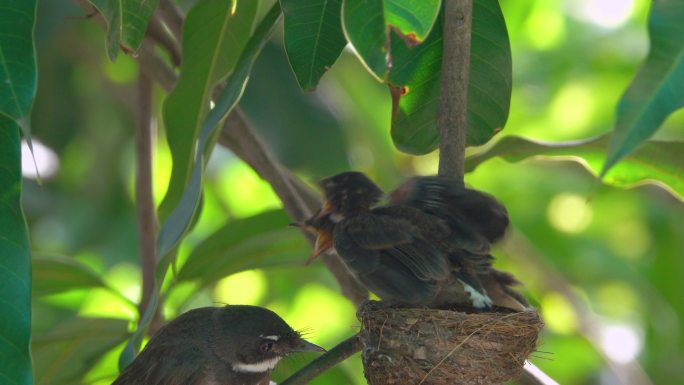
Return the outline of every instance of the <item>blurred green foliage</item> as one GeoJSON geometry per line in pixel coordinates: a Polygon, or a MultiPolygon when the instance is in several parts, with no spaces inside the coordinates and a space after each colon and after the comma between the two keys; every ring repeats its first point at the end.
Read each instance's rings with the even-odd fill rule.
{"type": "MultiPolygon", "coordinates": [[[[34,139],[54,153],[59,163],[56,173],[45,175],[42,186],[26,178],[23,196],[33,250],[39,252],[34,269],[33,350],[36,382],[54,384],[109,384],[117,373],[117,358],[137,320],[140,280],[133,189],[136,61],[122,55],[112,64],[102,44],[104,33],[73,4],[42,1],[39,8],[36,39],[40,80],[32,118],[34,139]],[[70,370],[55,371],[58,356],[70,370]],[[49,267],[66,257],[70,259],[58,269],[49,267]],[[59,282],[74,276],[71,287],[59,282]]],[[[574,161],[526,160],[515,164],[493,157],[465,178],[470,185],[495,195],[508,207],[513,225],[531,244],[538,254],[523,260],[505,245],[496,251],[497,265],[516,274],[525,284],[524,292],[539,307],[547,323],[539,350],[531,360],[564,385],[612,383],[604,355],[620,363],[640,362],[655,385],[684,382],[684,304],[681,299],[684,239],[682,202],[662,188],[648,184],[626,189],[598,185],[593,175],[574,161]],[[602,343],[590,343],[579,331],[579,316],[564,294],[549,287],[536,268],[526,265],[530,260],[559,272],[582,302],[597,315],[604,329],[595,331],[602,343]]],[[[617,102],[647,53],[646,17],[649,3],[644,0],[613,1],[614,8],[604,10],[602,1],[520,0],[500,2],[510,35],[513,63],[513,90],[508,124],[498,138],[511,135],[550,141],[582,139],[611,131],[617,102]]],[[[249,303],[270,307],[296,328],[309,330],[313,342],[329,348],[359,330],[353,307],[340,293],[334,280],[321,263],[303,267],[308,252],[302,239],[278,217],[282,228],[270,228],[259,238],[230,246],[237,256],[261,253],[267,263],[274,249],[286,262],[260,268],[247,264],[226,266],[222,274],[202,275],[201,255],[219,256],[211,240],[230,241],[215,234],[260,216],[280,216],[278,200],[265,182],[224,148],[216,148],[206,168],[202,215],[178,250],[179,279],[167,278],[163,314],[169,318],[194,307],[223,303],[249,303]]],[[[391,99],[386,87],[375,80],[346,48],[313,94],[302,94],[288,64],[279,30],[257,59],[240,106],[278,159],[307,180],[350,169],[366,172],[389,191],[406,175],[436,173],[438,153],[415,157],[395,151],[390,135],[391,99]]],[[[162,129],[155,144],[154,183],[156,204],[161,201],[170,177],[171,157],[162,129]]],[[[312,382],[316,384],[364,384],[360,360],[356,356],[312,382]]],[[[684,139],[684,114],[678,113],[667,119],[655,139],[684,139]]],[[[277,382],[311,359],[300,355],[280,363],[274,376],[277,382]]],[[[161,119],[163,92],[156,89],[154,102],[157,119],[161,119]]],[[[469,155],[483,150],[470,147],[469,155]]]]}

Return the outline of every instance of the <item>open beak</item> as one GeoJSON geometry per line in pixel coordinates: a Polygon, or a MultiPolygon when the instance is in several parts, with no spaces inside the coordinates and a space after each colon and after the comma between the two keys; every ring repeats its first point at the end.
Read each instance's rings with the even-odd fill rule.
{"type": "Polygon", "coordinates": [[[305,340],[301,339],[299,345],[292,350],[294,352],[318,352],[325,353],[326,351],[325,349],[319,346],[305,340]]]}
{"type": "Polygon", "coordinates": [[[317,219],[323,218],[324,217],[332,213],[333,211],[333,207],[330,201],[326,200],[323,204],[321,208],[315,217],[317,219]]]}
{"type": "Polygon", "coordinates": [[[305,265],[308,265],[316,259],[320,255],[332,247],[332,235],[328,232],[318,231],[314,249],[312,254],[306,262],[305,265]]]}

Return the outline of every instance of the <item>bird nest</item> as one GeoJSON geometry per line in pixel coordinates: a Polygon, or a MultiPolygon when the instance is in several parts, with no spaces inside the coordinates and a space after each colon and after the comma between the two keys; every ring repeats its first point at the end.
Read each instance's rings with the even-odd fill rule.
{"type": "Polygon", "coordinates": [[[465,313],[457,311],[422,308],[396,308],[386,307],[375,301],[368,301],[359,308],[357,316],[362,323],[361,339],[364,345],[362,356],[365,376],[370,385],[391,384],[417,384],[421,385],[436,384],[501,384],[521,376],[523,363],[536,348],[537,337],[544,324],[536,311],[497,313],[465,313]]]}

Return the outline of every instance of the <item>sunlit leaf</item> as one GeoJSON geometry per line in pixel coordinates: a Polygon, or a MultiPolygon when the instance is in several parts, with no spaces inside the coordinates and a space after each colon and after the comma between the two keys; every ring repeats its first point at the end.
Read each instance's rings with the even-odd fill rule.
{"type": "Polygon", "coordinates": [[[649,21],[650,50],[647,58],[623,96],[618,106],[616,124],[604,166],[601,172],[602,177],[619,160],[631,152],[658,129],[667,116],[684,105],[684,22],[684,2],[676,0],[653,1],[649,21]]]}
{"type": "Polygon", "coordinates": [[[128,335],[128,322],[121,320],[117,320],[102,318],[75,318],[61,323],[45,334],[37,335],[33,338],[31,348],[35,361],[35,369],[36,385],[66,385],[79,384],[84,376],[98,360],[105,353],[125,340],[128,335]]]}
{"type": "Polygon", "coordinates": [[[342,21],[346,38],[353,46],[357,54],[369,71],[381,81],[386,79],[389,62],[389,55],[388,32],[385,20],[383,2],[379,1],[353,0],[344,0],[342,16],[342,21]]]}
{"type": "Polygon", "coordinates": [[[340,18],[342,0],[280,0],[284,17],[284,42],[289,61],[301,88],[305,90],[313,90],[324,73],[332,66],[339,56],[347,43],[342,30],[340,18]]]}
{"type": "MultiPolygon", "coordinates": [[[[426,41],[411,50],[399,39],[392,39],[392,54],[393,62],[389,80],[393,100],[392,139],[399,150],[414,154],[425,154],[437,148],[439,141],[439,133],[436,123],[439,100],[439,85],[441,74],[442,46],[442,29],[443,17],[441,14],[426,41]]],[[[508,117],[512,83],[512,70],[510,46],[504,18],[496,0],[474,1],[472,28],[470,68],[470,82],[468,92],[468,124],[467,141],[468,145],[479,145],[485,143],[505,125],[508,117]]]]}
{"type": "Polygon", "coordinates": [[[413,44],[422,42],[427,37],[433,26],[439,13],[441,2],[440,0],[384,0],[385,16],[387,24],[392,27],[396,28],[406,41],[413,44]]]}
{"type": "Polygon", "coordinates": [[[124,50],[131,51],[136,51],[139,47],[146,32],[148,21],[157,5],[160,0],[89,0],[98,10],[103,16],[107,23],[107,29],[106,44],[108,56],[111,60],[115,60],[121,46],[124,50]]]}
{"type": "Polygon", "coordinates": [[[207,146],[215,144],[210,140],[215,136],[219,122],[223,120],[236,104],[241,96],[247,82],[254,61],[276,26],[281,14],[280,5],[276,3],[264,17],[247,43],[232,73],[226,82],[225,87],[217,99],[214,107],[207,115],[202,124],[197,143],[196,155],[192,164],[192,171],[188,185],[183,194],[179,203],[162,227],[157,239],[157,251],[158,261],[155,274],[156,286],[151,294],[149,304],[141,319],[138,329],[134,332],[122,353],[119,362],[120,369],[127,366],[134,358],[141,343],[144,332],[152,319],[157,305],[160,287],[170,263],[168,254],[179,242],[190,226],[194,213],[198,206],[200,200],[204,166],[204,161],[201,155],[206,153],[207,146]]]}
{"type": "Polygon", "coordinates": [[[256,13],[258,1],[241,1],[233,13],[233,0],[208,0],[200,2],[190,10],[183,27],[183,47],[181,71],[177,85],[164,101],[163,112],[167,140],[172,154],[173,168],[169,187],[159,209],[160,218],[163,222],[176,207],[189,181],[195,157],[203,152],[197,152],[196,143],[203,122],[210,108],[209,102],[212,96],[213,87],[223,78],[234,70],[236,64],[249,38],[256,13]]]}
{"type": "MultiPolygon", "coordinates": [[[[0,0],[0,52],[0,117],[4,115],[14,121],[21,129],[24,136],[31,146],[30,133],[29,114],[36,91],[37,75],[35,55],[33,41],[33,30],[35,21],[36,5],[36,0],[0,0]]],[[[3,122],[3,127],[7,124],[3,122]]]]}
{"type": "Polygon", "coordinates": [[[263,213],[244,219],[230,221],[197,246],[190,255],[178,274],[178,280],[194,280],[199,279],[204,283],[210,283],[230,274],[244,270],[279,265],[303,264],[310,252],[310,248],[297,229],[288,228],[289,218],[282,210],[276,210],[263,213]]]}
{"type": "MultiPolygon", "coordinates": [[[[684,168],[684,142],[650,140],[645,142],[635,151],[611,169],[604,178],[604,182],[621,187],[630,187],[645,183],[656,183],[664,186],[684,201],[684,176],[681,172],[684,168]]],[[[500,157],[510,162],[516,162],[529,158],[568,160],[578,161],[594,174],[598,175],[609,140],[608,136],[603,136],[588,140],[568,142],[537,142],[514,136],[506,136],[488,150],[482,153],[471,156],[466,159],[466,171],[471,172],[485,161],[494,157],[500,157]]]]}
{"type": "Polygon", "coordinates": [[[104,283],[99,274],[86,265],[72,258],[57,256],[37,256],[32,259],[33,296],[39,296],[63,292],[75,289],[99,287],[104,287],[104,283]]]}

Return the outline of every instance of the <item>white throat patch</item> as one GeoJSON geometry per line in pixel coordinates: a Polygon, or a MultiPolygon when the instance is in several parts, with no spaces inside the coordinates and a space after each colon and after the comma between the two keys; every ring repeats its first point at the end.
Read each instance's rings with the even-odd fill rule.
{"type": "Polygon", "coordinates": [[[237,372],[246,373],[263,373],[273,369],[279,361],[281,357],[275,357],[261,362],[248,364],[240,362],[235,363],[232,365],[232,369],[237,372]]]}

